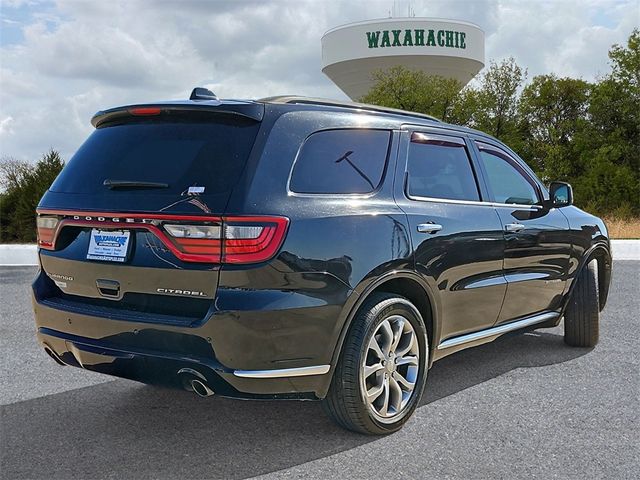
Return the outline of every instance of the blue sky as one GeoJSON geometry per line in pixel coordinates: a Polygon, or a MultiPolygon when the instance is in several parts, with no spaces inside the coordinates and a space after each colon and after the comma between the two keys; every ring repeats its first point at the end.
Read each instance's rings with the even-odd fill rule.
{"type": "Polygon", "coordinates": [[[25,39],[23,32],[24,27],[39,21],[44,21],[50,31],[55,30],[56,25],[63,19],[56,14],[56,5],[54,1],[42,1],[36,0],[20,2],[4,1],[0,2],[0,15],[1,19],[0,28],[0,45],[5,46],[23,43],[25,39]]]}
{"type": "MultiPolygon", "coordinates": [[[[264,0],[207,1],[203,0],[0,0],[0,156],[34,161],[50,148],[58,149],[67,160],[91,131],[89,120],[95,111],[119,104],[186,97],[193,86],[206,84],[222,97],[258,97],[289,93],[344,99],[344,95],[320,71],[320,38],[327,29],[349,22],[387,17],[394,1],[264,0]]],[[[607,52],[613,43],[624,43],[634,27],[640,25],[640,0],[557,0],[553,1],[487,0],[431,0],[410,2],[416,16],[462,19],[477,23],[486,31],[486,62],[511,56],[533,76],[550,72],[592,80],[609,72],[607,52]]],[[[395,0],[399,11],[406,12],[407,0],[395,0]]]]}

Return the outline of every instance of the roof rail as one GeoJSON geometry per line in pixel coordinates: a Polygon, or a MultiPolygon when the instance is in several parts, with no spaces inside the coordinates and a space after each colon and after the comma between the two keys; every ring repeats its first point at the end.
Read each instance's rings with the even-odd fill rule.
{"type": "Polygon", "coordinates": [[[258,102],[284,104],[300,104],[319,105],[340,107],[356,109],[374,112],[386,113],[405,116],[417,117],[430,120],[436,122],[442,122],[435,117],[421,113],[408,111],[387,107],[361,103],[318,98],[299,96],[274,96],[267,97],[257,100],[258,102]]]}

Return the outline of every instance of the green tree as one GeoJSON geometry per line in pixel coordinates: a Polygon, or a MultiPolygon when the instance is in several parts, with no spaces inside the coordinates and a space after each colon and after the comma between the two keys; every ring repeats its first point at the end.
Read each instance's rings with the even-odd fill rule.
{"type": "Polygon", "coordinates": [[[612,66],[612,70],[611,77],[624,86],[629,91],[634,92],[637,96],[640,85],[640,30],[635,28],[628,39],[626,48],[617,44],[613,45],[609,52],[609,56],[612,66]]]}
{"type": "Polygon", "coordinates": [[[421,71],[410,70],[402,66],[397,66],[390,69],[379,71],[374,74],[375,86],[360,100],[366,103],[428,114],[448,122],[452,112],[462,84],[454,79],[448,79],[438,76],[430,76],[421,71]]]}
{"type": "Polygon", "coordinates": [[[480,101],[479,91],[471,86],[467,86],[461,90],[455,99],[452,106],[448,121],[453,124],[475,128],[476,127],[475,123],[480,101]]]}
{"type": "Polygon", "coordinates": [[[612,212],[621,215],[640,215],[640,31],[636,28],[630,35],[626,47],[614,44],[609,53],[612,72],[593,87],[588,110],[589,118],[578,141],[582,160],[583,170],[576,175],[576,197],[579,202],[590,207],[594,212],[602,214],[612,212]]]}
{"type": "Polygon", "coordinates": [[[56,151],[50,149],[35,165],[10,159],[6,159],[0,162],[0,185],[5,189],[0,201],[0,242],[34,242],[36,238],[35,210],[39,200],[53,182],[63,167],[64,163],[56,151]]]}
{"type": "Polygon", "coordinates": [[[511,57],[499,63],[491,61],[489,66],[480,78],[480,86],[476,93],[475,110],[471,123],[473,127],[490,134],[507,143],[517,138],[517,115],[519,99],[518,91],[527,77],[527,71],[516,64],[515,59],[511,57]]]}
{"type": "Polygon", "coordinates": [[[499,63],[492,61],[480,79],[480,86],[476,88],[470,85],[463,89],[459,81],[438,76],[431,76],[422,71],[410,70],[401,66],[376,72],[374,76],[375,84],[368,94],[361,98],[361,102],[429,114],[450,123],[477,128],[508,142],[517,137],[516,119],[518,100],[518,92],[526,76],[526,71],[517,65],[512,57],[499,63]]]}
{"type": "Polygon", "coordinates": [[[587,120],[587,113],[589,102],[590,85],[583,80],[568,78],[559,78],[552,74],[534,77],[531,83],[524,88],[520,98],[518,113],[520,133],[522,137],[521,154],[526,157],[532,167],[545,179],[572,180],[582,171],[580,153],[576,146],[576,135],[582,131],[587,120]]]}

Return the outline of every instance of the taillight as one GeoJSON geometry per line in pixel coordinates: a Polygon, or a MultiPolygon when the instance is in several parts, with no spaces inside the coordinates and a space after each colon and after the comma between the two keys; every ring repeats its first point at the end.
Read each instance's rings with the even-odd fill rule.
{"type": "Polygon", "coordinates": [[[216,263],[220,262],[222,252],[221,231],[221,225],[201,225],[179,224],[165,224],[164,228],[174,243],[178,250],[186,254],[193,255],[198,255],[202,257],[187,257],[194,261],[199,261],[216,263]]]}
{"type": "Polygon", "coordinates": [[[184,262],[244,264],[264,262],[272,258],[282,246],[288,225],[288,219],[284,217],[269,216],[231,217],[161,214],[99,212],[84,212],[38,209],[38,243],[41,248],[53,250],[60,231],[69,226],[120,230],[141,229],[146,230],[157,236],[175,256],[184,262]]]}
{"type": "Polygon", "coordinates": [[[191,261],[215,262],[239,264],[263,262],[273,257],[282,244],[286,231],[288,219],[281,217],[222,217],[222,225],[168,224],[163,224],[164,229],[170,236],[176,247],[185,254],[207,256],[201,258],[191,257],[191,261]]]}
{"type": "Polygon", "coordinates": [[[173,237],[178,238],[212,239],[220,239],[221,226],[217,225],[213,226],[197,225],[175,225],[167,224],[163,226],[173,237]]]}
{"type": "Polygon", "coordinates": [[[59,221],[58,217],[54,216],[37,216],[37,233],[38,245],[42,248],[53,250],[54,246],[54,240],[56,231],[59,221]]]}
{"type": "Polygon", "coordinates": [[[268,260],[274,256],[282,244],[286,231],[288,219],[281,217],[255,217],[251,218],[235,217],[228,217],[223,219],[224,231],[223,254],[223,263],[232,263],[236,264],[249,263],[256,263],[268,260]]]}

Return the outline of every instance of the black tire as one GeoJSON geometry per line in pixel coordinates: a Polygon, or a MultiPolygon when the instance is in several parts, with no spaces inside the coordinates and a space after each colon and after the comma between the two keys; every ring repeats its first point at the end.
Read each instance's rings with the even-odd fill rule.
{"type": "Polygon", "coordinates": [[[578,347],[593,347],[598,343],[599,335],[599,316],[600,312],[599,303],[597,260],[593,260],[584,267],[580,273],[564,316],[564,340],[567,345],[578,347]]]}
{"type": "Polygon", "coordinates": [[[322,403],[323,408],[329,417],[342,427],[356,432],[373,435],[382,435],[392,433],[400,429],[416,409],[420,401],[426,380],[429,348],[426,328],[423,319],[416,307],[408,300],[395,294],[381,293],[374,293],[363,304],[353,320],[333,375],[329,391],[322,403]],[[400,315],[412,325],[418,345],[418,372],[413,391],[406,405],[391,419],[381,423],[369,410],[360,387],[361,366],[368,349],[369,342],[381,323],[393,315],[400,315]]]}

